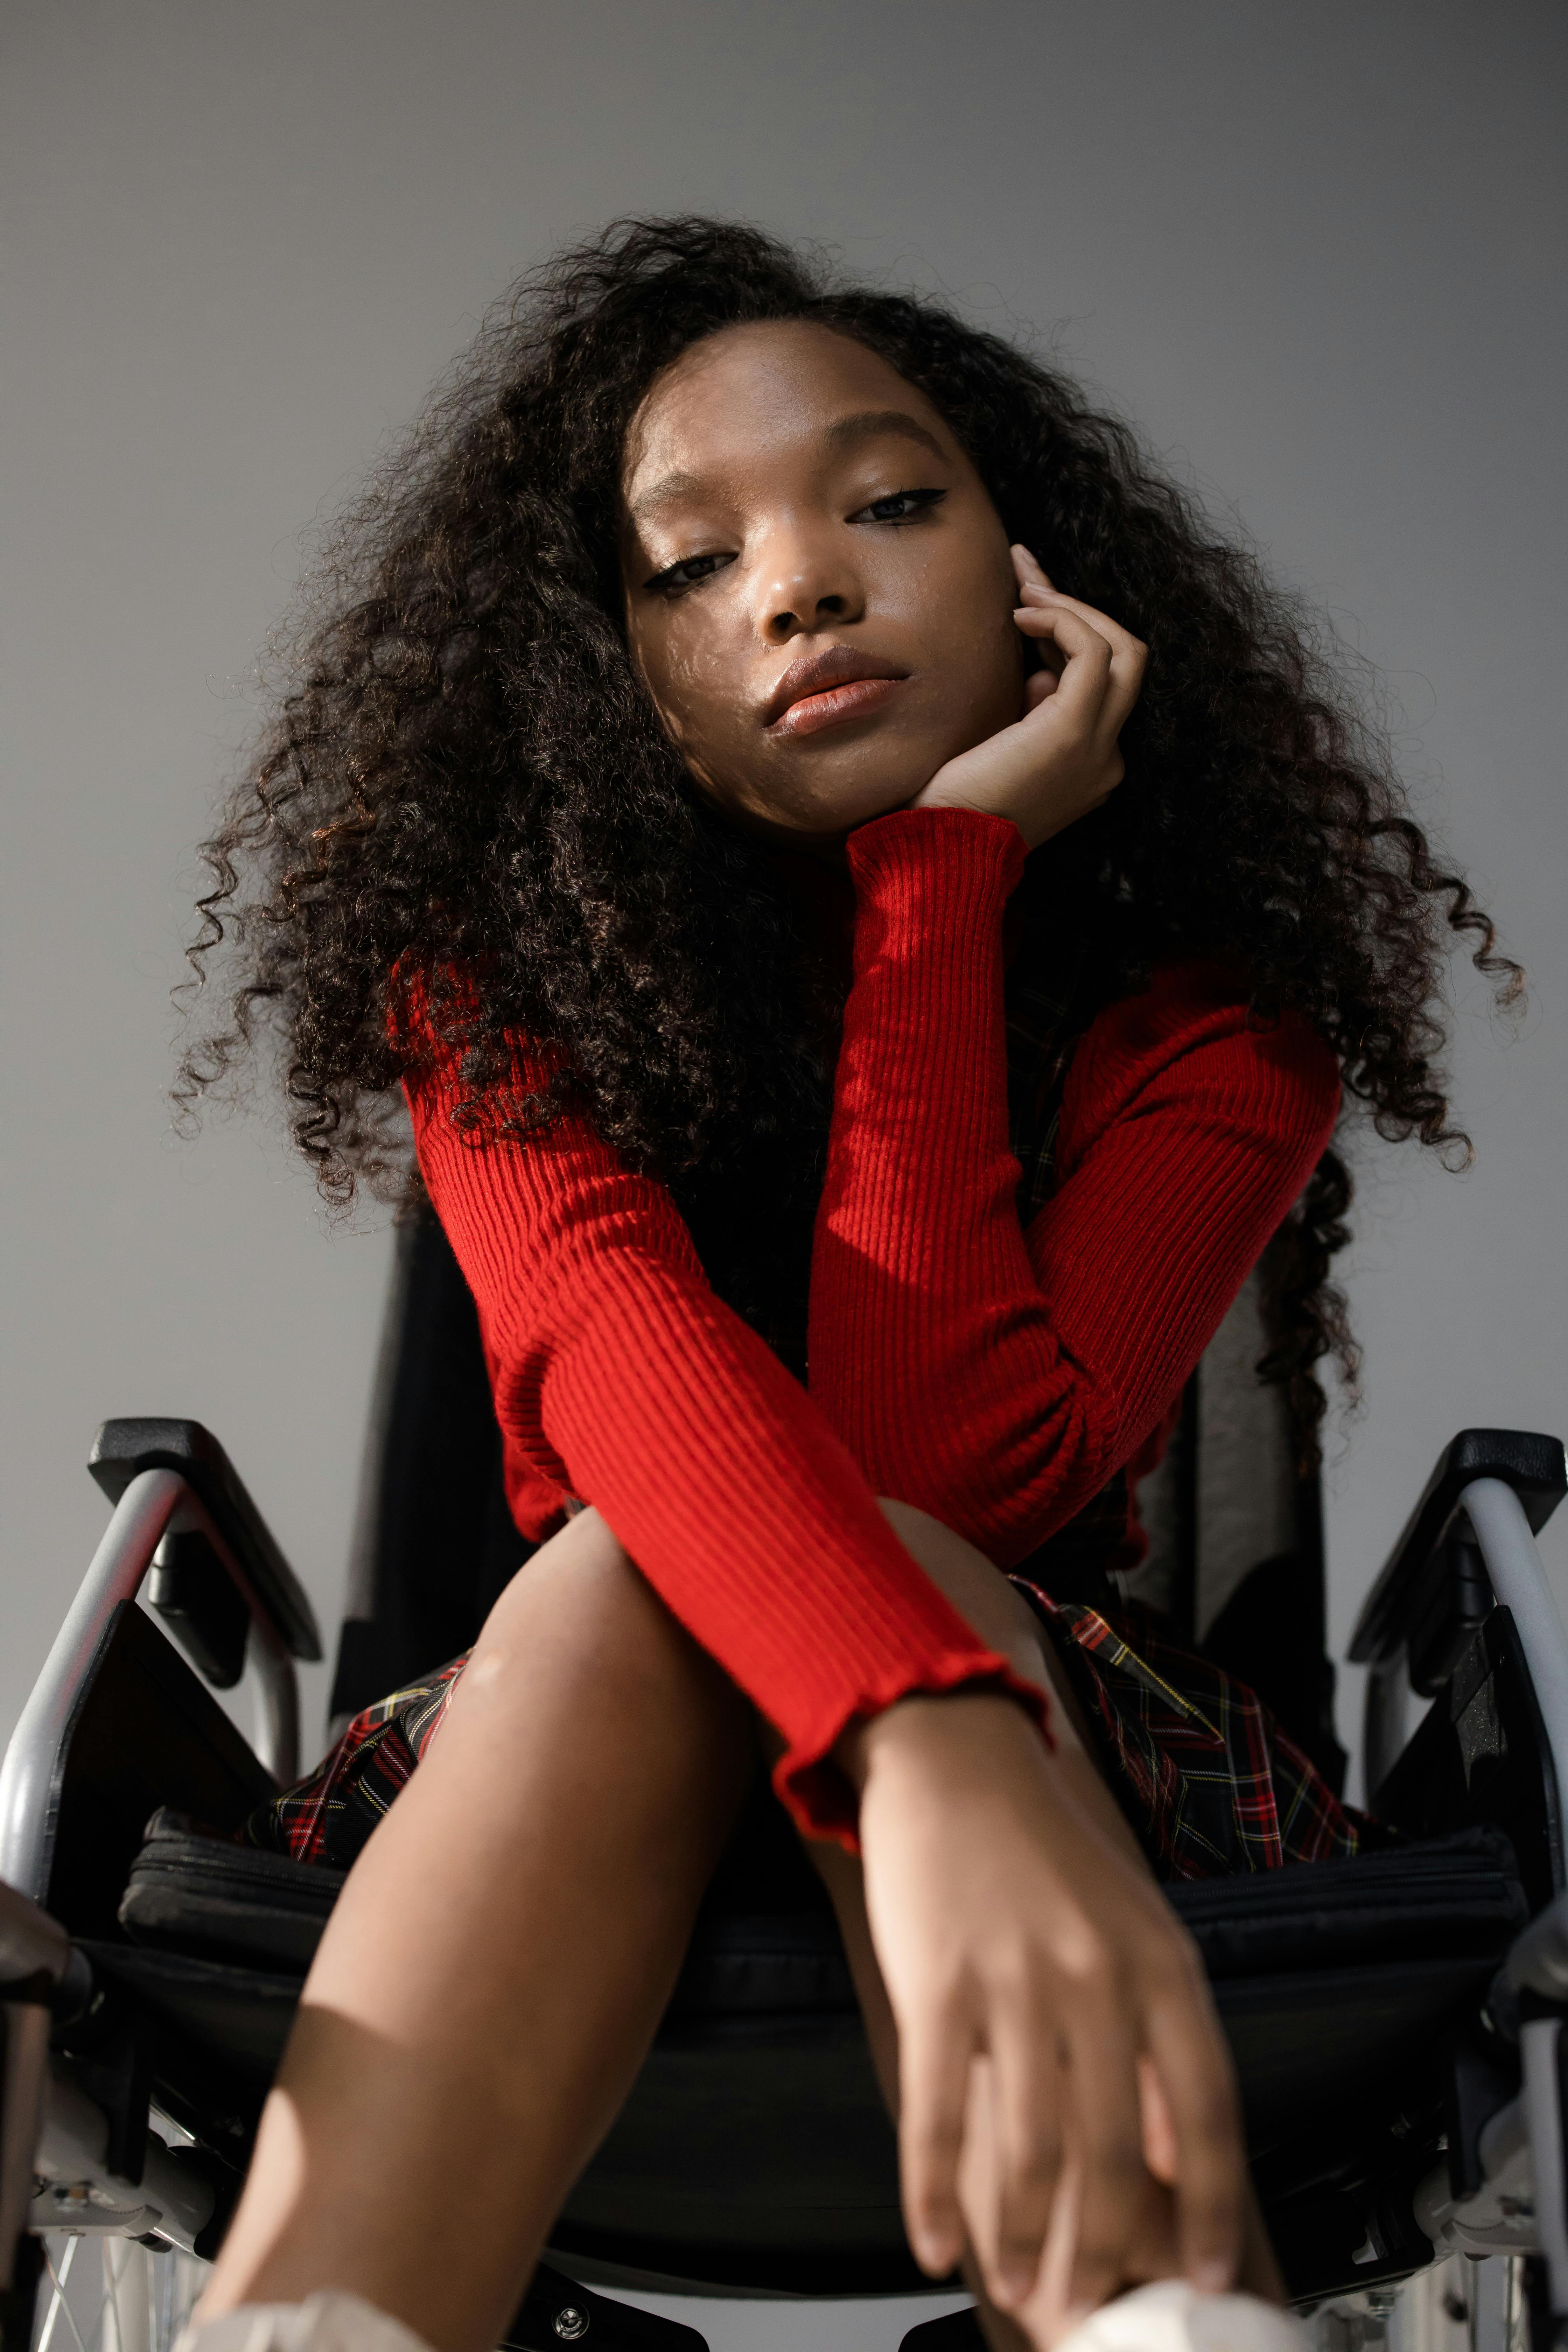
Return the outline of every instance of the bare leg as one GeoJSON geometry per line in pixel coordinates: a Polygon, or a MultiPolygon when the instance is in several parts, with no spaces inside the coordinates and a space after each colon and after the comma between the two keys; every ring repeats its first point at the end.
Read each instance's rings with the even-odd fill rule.
{"type": "MultiPolygon", "coordinates": [[[[1051,1692],[1053,1723],[1062,1769],[1079,1803],[1104,1835],[1147,1872],[1147,1861],[1104,1780],[1091,1751],[1077,1698],[1038,1620],[1006,1580],[976,1549],[923,1511],[884,1498],[880,1507],[907,1549],[988,1645],[1003,1654],[1021,1677],[1051,1692]]],[[[899,2110],[899,2059],[897,2029],[871,1938],[859,1863],[837,1845],[807,1842],[806,1849],[834,1903],[883,2094],[896,2120],[899,2110]]],[[[975,2262],[964,2262],[965,2279],[976,2298],[980,2325],[993,2352],[1030,2352],[1030,2339],[1014,2319],[995,2308],[985,2295],[975,2262]]],[[[1247,2251],[1240,2284],[1254,2294],[1282,2302],[1282,2284],[1255,2204],[1248,2216],[1247,2251]]],[[[776,1737],[763,1728],[764,1746],[776,1747],[776,1737]]]]}
{"type": "Polygon", "coordinates": [[[353,1868],[324,1935],[261,2129],[246,2189],[202,2308],[207,2318],[245,2301],[295,2302],[321,2288],[347,2289],[403,2321],[445,2352],[485,2352],[512,2313],[558,2206],[624,2100],[675,1982],[700,1899],[742,1795],[755,1754],[749,1713],[731,1683],[677,1624],[594,1512],[578,1517],[530,1561],[494,1610],[432,1748],[353,1868]]]}

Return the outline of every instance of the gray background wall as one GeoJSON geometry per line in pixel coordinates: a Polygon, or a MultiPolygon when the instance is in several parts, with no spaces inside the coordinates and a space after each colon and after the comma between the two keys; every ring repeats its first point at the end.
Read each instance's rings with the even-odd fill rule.
{"type": "MultiPolygon", "coordinates": [[[[1462,1422],[1568,1423],[1568,1254],[1558,1246],[1568,1028],[1561,735],[1563,346],[1561,7],[1423,0],[1294,5],[872,0],[807,12],[742,0],[11,0],[2,34],[10,249],[5,298],[5,1376],[0,1729],[17,1709],[104,1518],[80,1465],[95,1423],[113,1411],[195,1412],[222,1433],[330,1620],[342,1586],[352,1482],[389,1248],[375,1220],[333,1234],[264,1121],[172,1141],[163,1094],[196,842],[246,716],[246,667],[296,572],[299,533],[405,419],[494,293],[554,242],[623,209],[714,208],[840,244],[855,267],[944,289],[985,321],[1033,320],[1378,664],[1416,801],[1469,868],[1535,982],[1523,1034],[1505,1041],[1462,983],[1456,1065],[1477,1166],[1457,1181],[1405,1151],[1366,1155],[1351,1289],[1367,1355],[1367,1412],[1337,1452],[1329,1513],[1337,1639],[1441,1443],[1462,1422]]],[[[890,2314],[852,2340],[896,2343],[890,2314]]],[[[1551,1549],[1568,1591],[1568,1531],[1551,1549]]]]}

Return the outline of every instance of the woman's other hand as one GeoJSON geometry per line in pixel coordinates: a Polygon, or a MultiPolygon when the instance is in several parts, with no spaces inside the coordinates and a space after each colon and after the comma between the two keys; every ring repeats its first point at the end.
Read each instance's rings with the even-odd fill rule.
{"type": "Polygon", "coordinates": [[[945,2275],[969,2247],[993,2298],[1042,2347],[1124,2286],[1183,2272],[1206,2291],[1229,2287],[1242,2255],[1247,2194],[1244,2151],[1231,2067],[1195,1952],[1158,1891],[1090,1820],[1034,1727],[1014,1701],[987,1694],[901,1701],[857,1733],[851,1768],[862,1781],[860,1831],[868,1916],[899,2033],[900,2167],[907,2227],[917,2257],[932,2275],[945,2275]]]}
{"type": "Polygon", "coordinates": [[[1121,780],[1124,769],[1119,735],[1141,688],[1147,647],[1105,614],[1056,591],[1029,551],[1016,544],[1011,550],[1021,601],[1013,616],[1021,633],[1040,646],[1045,665],[1026,681],[1026,709],[1020,720],[945,763],[910,803],[914,808],[956,805],[1012,819],[1031,849],[1102,803],[1121,780]]]}

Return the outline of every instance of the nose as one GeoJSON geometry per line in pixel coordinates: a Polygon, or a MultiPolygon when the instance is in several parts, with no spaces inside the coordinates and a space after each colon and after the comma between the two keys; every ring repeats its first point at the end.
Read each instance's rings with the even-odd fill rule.
{"type": "Polygon", "coordinates": [[[757,619],[759,630],[771,646],[781,646],[798,635],[811,635],[831,623],[845,624],[860,618],[864,610],[864,593],[847,550],[835,542],[837,536],[798,526],[782,528],[773,534],[758,571],[757,619]]]}

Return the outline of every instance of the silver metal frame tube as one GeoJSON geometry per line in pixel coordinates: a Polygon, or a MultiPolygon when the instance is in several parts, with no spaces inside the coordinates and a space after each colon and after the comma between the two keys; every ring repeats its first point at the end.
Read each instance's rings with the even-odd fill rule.
{"type": "MultiPolygon", "coordinates": [[[[1535,1538],[1517,1494],[1502,1481],[1484,1477],[1467,1486],[1459,1500],[1473,1529],[1496,1598],[1513,1616],[1552,1754],[1560,1805],[1568,1801],[1568,1638],[1546,1580],[1535,1538]]],[[[1524,2111],[1529,2132],[1538,2243],[1547,2262],[1552,2314],[1559,2319],[1568,2316],[1568,2167],[1565,2163],[1558,2053],[1563,2021],[1551,2016],[1526,2021],[1521,2033],[1524,2111]]]]}
{"type": "Polygon", "coordinates": [[[293,1660],[268,1623],[253,1616],[247,1639],[246,1664],[256,1679],[256,1716],[251,1742],[258,1758],[284,1788],[300,1777],[300,1738],[299,1687],[293,1660]]]}
{"type": "Polygon", "coordinates": [[[17,1724],[0,1769],[0,1878],[36,1900],[45,1900],[51,1862],[54,1824],[48,1806],[55,1762],[79,1687],[116,1605],[136,1594],[170,1520],[188,1490],[183,1478],[169,1469],[150,1469],[133,1477],[118,1504],[17,1724]]]}
{"type": "Polygon", "coordinates": [[[1521,2028],[1522,2098],[1529,2132],[1538,2244],[1547,2262],[1552,2308],[1555,2317],[1568,2316],[1568,2185],[1565,2181],[1563,2132],[1557,2063],[1562,2021],[1554,2017],[1530,2020],[1521,2028]]]}
{"type": "Polygon", "coordinates": [[[1560,1804],[1568,1806],[1568,1637],[1549,1587],[1533,1533],[1516,1493],[1501,1480],[1483,1477],[1464,1489],[1459,1504],[1470,1520],[1497,1601],[1511,1610],[1549,1741],[1556,1774],[1560,1804]]]}
{"type": "Polygon", "coordinates": [[[245,1663],[257,1682],[257,1723],[252,1743],[260,1760],[283,1786],[296,1779],[299,1768],[299,1700],[293,1659],[193,1489],[176,1470],[154,1467],[133,1477],[116,1507],[26,1706],[0,1766],[0,1879],[41,1903],[46,1897],[52,1860],[54,1823],[49,1803],[56,1762],[72,1708],[115,1607],[137,1594],[163,1536],[175,1518],[206,1535],[251,1612],[245,1663]]]}

